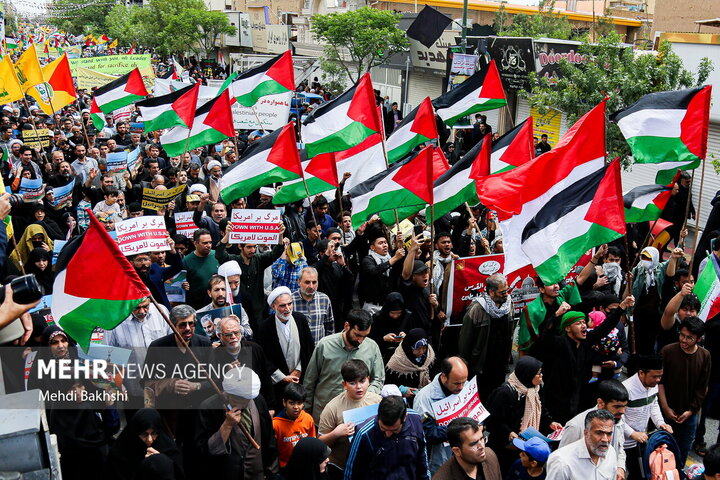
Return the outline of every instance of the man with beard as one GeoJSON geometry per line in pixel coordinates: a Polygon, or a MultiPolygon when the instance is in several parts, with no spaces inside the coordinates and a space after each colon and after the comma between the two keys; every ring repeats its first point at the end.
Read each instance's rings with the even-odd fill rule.
{"type": "MultiPolygon", "coordinates": [[[[72,171],[70,163],[64,160],[58,164],[58,169],[56,174],[52,175],[48,178],[48,185],[55,188],[67,185],[72,179],[72,171]]],[[[76,183],[76,187],[80,184],[76,183]]]]}
{"type": "Polygon", "coordinates": [[[559,446],[560,448],[582,439],[584,422],[588,413],[598,410],[608,410],[614,417],[614,430],[612,436],[612,446],[617,456],[617,465],[616,480],[622,480],[627,477],[626,456],[624,449],[625,426],[624,419],[625,410],[628,404],[628,391],[621,382],[611,378],[600,383],[597,390],[597,406],[582,412],[566,423],[559,446]]]}
{"type": "Polygon", "coordinates": [[[154,298],[169,310],[171,306],[164,287],[164,282],[173,277],[182,270],[182,258],[175,252],[175,244],[168,234],[166,241],[170,249],[165,256],[165,262],[167,266],[163,267],[156,263],[152,263],[150,253],[141,253],[127,257],[142,280],[151,292],[154,298]]]}
{"type": "Polygon", "coordinates": [[[205,185],[208,190],[209,199],[212,204],[220,200],[220,181],[222,177],[222,164],[216,160],[211,160],[207,165],[208,174],[205,180],[205,185]]]}
{"type": "Polygon", "coordinates": [[[214,203],[209,216],[203,215],[205,211],[210,195],[206,193],[202,193],[200,196],[200,201],[193,215],[193,220],[198,227],[207,229],[210,233],[212,237],[213,245],[215,245],[221,240],[223,236],[219,225],[222,220],[228,217],[226,205],[220,202],[214,203]]]}
{"type": "Polygon", "coordinates": [[[253,332],[250,326],[248,316],[240,304],[235,308],[228,304],[227,299],[227,289],[225,277],[220,275],[213,275],[208,282],[208,294],[211,299],[211,303],[196,311],[199,315],[201,323],[204,325],[207,319],[206,316],[200,315],[204,312],[208,312],[225,307],[227,307],[228,314],[232,310],[233,314],[239,309],[240,313],[242,336],[249,339],[252,338],[253,332]]]}
{"type": "Polygon", "coordinates": [[[606,410],[593,410],[586,415],[584,423],[584,438],[559,449],[550,455],[547,465],[547,473],[546,480],[566,480],[598,478],[612,479],[616,477],[617,463],[616,452],[611,444],[614,428],[615,415],[606,410]]]}
{"type": "Polygon", "coordinates": [[[267,304],[275,313],[260,325],[257,336],[260,344],[263,348],[272,367],[271,379],[275,387],[275,398],[282,398],[282,391],[287,383],[299,383],[307,370],[307,366],[315,347],[306,316],[293,310],[292,292],[286,287],[278,287],[269,294],[267,304]]]}
{"type": "Polygon", "coordinates": [[[460,417],[451,421],[447,428],[448,441],[452,451],[453,456],[441,466],[433,477],[433,480],[452,480],[466,478],[492,480],[499,480],[501,476],[500,468],[497,457],[493,451],[485,445],[484,426],[479,424],[476,420],[466,417],[460,417]]]}

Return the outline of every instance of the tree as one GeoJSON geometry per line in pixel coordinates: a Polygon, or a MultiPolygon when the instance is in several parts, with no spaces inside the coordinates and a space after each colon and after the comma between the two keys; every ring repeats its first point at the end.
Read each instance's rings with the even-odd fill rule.
{"type": "Polygon", "coordinates": [[[112,4],[106,1],[98,0],[54,0],[49,8],[47,19],[48,22],[55,25],[62,30],[78,35],[83,34],[99,34],[106,33],[108,16],[111,10],[112,4]]]}
{"type": "MultiPolygon", "coordinates": [[[[654,92],[680,89],[703,85],[713,68],[711,60],[704,58],[695,74],[683,68],[682,61],[678,55],[673,53],[668,42],[662,42],[656,55],[651,53],[638,53],[620,43],[620,37],[614,32],[599,39],[597,44],[583,43],[578,49],[579,53],[586,56],[588,62],[578,65],[572,64],[563,59],[559,66],[561,75],[556,84],[531,72],[530,81],[532,88],[531,94],[524,93],[530,104],[544,114],[550,107],[562,111],[567,115],[568,123],[573,123],[607,96],[607,111],[612,112],[628,107],[645,95],[654,92]]],[[[618,127],[611,123],[608,132],[608,149],[612,158],[619,156],[626,161],[630,151],[618,127]]]]}
{"type": "Polygon", "coordinates": [[[119,4],[113,7],[108,16],[107,23],[107,34],[110,38],[118,40],[119,44],[124,45],[128,45],[138,43],[145,45],[144,41],[147,34],[142,20],[143,16],[142,7],[136,6],[127,6],[119,4]]]}
{"type": "Polygon", "coordinates": [[[509,17],[503,3],[496,13],[493,26],[498,35],[504,36],[527,37],[539,38],[543,37],[559,39],[571,39],[574,35],[573,30],[568,18],[554,11],[555,0],[540,0],[538,7],[538,13],[530,15],[524,14],[518,14],[512,17],[512,23],[508,26],[504,26],[509,17]]]}
{"type": "Polygon", "coordinates": [[[349,78],[354,82],[373,67],[386,63],[393,54],[406,50],[409,44],[404,31],[398,28],[399,14],[392,12],[364,7],[357,10],[343,13],[317,14],[312,17],[312,31],[316,39],[326,44],[322,59],[327,62],[339,65],[349,78]]]}

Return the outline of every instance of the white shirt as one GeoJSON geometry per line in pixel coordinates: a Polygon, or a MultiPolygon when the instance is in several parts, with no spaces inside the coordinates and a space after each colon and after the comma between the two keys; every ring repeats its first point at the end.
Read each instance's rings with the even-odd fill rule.
{"type": "Polygon", "coordinates": [[[597,464],[593,463],[583,438],[557,450],[549,456],[546,469],[547,475],[545,480],[614,480],[616,476],[617,465],[616,460],[616,453],[613,447],[609,445],[606,457],[599,457],[597,464]]]}
{"type": "Polygon", "coordinates": [[[624,446],[627,449],[635,446],[636,442],[629,437],[633,432],[645,432],[648,424],[648,420],[652,420],[653,424],[657,427],[662,424],[666,423],[662,415],[658,400],[658,387],[646,388],[641,382],[637,373],[636,374],[622,382],[629,394],[629,402],[625,414],[625,432],[626,440],[624,446]]]}
{"type": "MultiPolygon", "coordinates": [[[[561,448],[584,438],[584,426],[586,414],[599,408],[596,406],[577,415],[567,422],[562,433],[562,437],[559,446],[561,448]]],[[[626,463],[626,454],[624,449],[625,431],[625,423],[622,419],[614,425],[611,443],[617,454],[617,466],[627,472],[626,463]]]]}

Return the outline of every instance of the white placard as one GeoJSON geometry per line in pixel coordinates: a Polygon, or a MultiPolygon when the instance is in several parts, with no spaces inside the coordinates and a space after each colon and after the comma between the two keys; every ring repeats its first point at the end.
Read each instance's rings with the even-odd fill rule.
{"type": "Polygon", "coordinates": [[[280,242],[281,236],[279,229],[279,224],[281,220],[281,216],[279,210],[263,209],[232,209],[231,222],[233,226],[233,230],[230,235],[230,243],[269,244],[276,244],[280,242]]]}
{"type": "Polygon", "coordinates": [[[463,389],[459,394],[451,395],[441,400],[432,403],[432,408],[437,424],[441,426],[447,426],[453,419],[461,417],[469,417],[481,422],[490,415],[480,401],[477,385],[477,380],[475,376],[474,378],[466,383],[463,389]]]}
{"type": "Polygon", "coordinates": [[[192,238],[194,233],[198,228],[193,219],[194,211],[190,211],[188,212],[176,212],[174,216],[176,228],[176,233],[183,235],[188,238],[192,238]]]}
{"type": "Polygon", "coordinates": [[[164,217],[160,216],[142,216],[121,221],[115,224],[115,229],[117,236],[118,245],[122,253],[127,256],[139,253],[146,252],[170,250],[166,239],[168,235],[164,217]]]}

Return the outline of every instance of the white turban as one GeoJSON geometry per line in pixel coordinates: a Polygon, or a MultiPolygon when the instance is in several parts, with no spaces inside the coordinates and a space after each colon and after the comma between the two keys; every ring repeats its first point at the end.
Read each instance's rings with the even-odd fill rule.
{"type": "Polygon", "coordinates": [[[393,384],[387,384],[382,388],[381,395],[384,398],[390,396],[402,396],[402,395],[397,385],[393,384]]]}
{"type": "Polygon", "coordinates": [[[207,188],[205,185],[201,184],[194,184],[189,187],[189,193],[197,193],[195,192],[208,193],[207,188]]]}
{"type": "Polygon", "coordinates": [[[292,294],[291,290],[287,287],[285,286],[281,286],[276,288],[269,294],[267,301],[268,305],[271,307],[276,298],[283,294],[292,295],[292,294]]]}
{"type": "Polygon", "coordinates": [[[207,166],[207,170],[209,171],[213,168],[217,166],[218,167],[222,167],[221,163],[220,162],[216,160],[211,160],[213,161],[208,162],[207,166]]]}
{"type": "Polygon", "coordinates": [[[259,394],[260,388],[260,380],[257,374],[251,368],[237,366],[224,373],[222,385],[223,391],[234,396],[249,400],[256,398],[259,394]]]}
{"type": "Polygon", "coordinates": [[[237,261],[232,260],[225,263],[219,266],[218,270],[218,274],[222,276],[227,277],[235,275],[241,275],[242,271],[240,266],[237,261]]]}
{"type": "Polygon", "coordinates": [[[262,195],[266,195],[272,197],[274,196],[276,192],[274,188],[268,187],[261,187],[259,190],[259,194],[262,195]]]}

